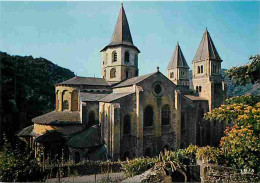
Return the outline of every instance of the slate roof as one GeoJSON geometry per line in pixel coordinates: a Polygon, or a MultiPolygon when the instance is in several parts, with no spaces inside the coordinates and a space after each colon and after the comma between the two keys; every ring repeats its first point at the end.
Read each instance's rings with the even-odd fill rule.
{"type": "Polygon", "coordinates": [[[191,100],[196,101],[207,101],[207,99],[197,96],[189,95],[183,95],[186,97],[191,100]]]}
{"type": "Polygon", "coordinates": [[[110,86],[110,84],[106,82],[107,81],[103,78],[86,77],[82,77],[76,76],[70,79],[57,84],[55,85],[90,85],[94,86],[92,85],[99,86],[110,86]]]}
{"type": "Polygon", "coordinates": [[[50,130],[52,131],[48,131],[44,134],[40,136],[35,139],[36,142],[46,143],[51,142],[49,143],[58,142],[64,142],[66,141],[62,134],[61,133],[54,130],[50,130]]]}
{"type": "Polygon", "coordinates": [[[170,69],[180,67],[188,68],[189,70],[189,67],[183,54],[181,49],[179,45],[179,43],[177,43],[177,44],[174,51],[170,61],[167,68],[170,69]]]}
{"type": "Polygon", "coordinates": [[[80,112],[78,111],[72,111],[74,112],[68,111],[53,111],[48,113],[47,113],[40,116],[36,117],[32,119],[33,122],[39,124],[57,125],[63,125],[63,124],[67,125],[72,124],[81,124],[80,116],[80,112]]]}
{"type": "Polygon", "coordinates": [[[130,86],[138,83],[146,79],[156,73],[158,72],[154,72],[152,73],[151,73],[144,75],[136,77],[130,78],[114,86],[114,88],[124,87],[126,86],[130,86]]]}
{"type": "Polygon", "coordinates": [[[71,138],[70,139],[67,143],[68,146],[75,148],[89,148],[98,146],[102,145],[101,135],[100,128],[98,125],[95,125],[93,126],[78,134],[77,134],[71,138]]]}
{"type": "Polygon", "coordinates": [[[206,30],[203,36],[198,49],[197,50],[196,54],[193,60],[193,62],[195,61],[204,60],[210,58],[222,61],[213,42],[209,33],[207,29],[206,30]]]}
{"type": "Polygon", "coordinates": [[[87,93],[81,92],[80,95],[80,100],[83,101],[97,101],[102,98],[110,94],[93,93],[87,93]]]}
{"type": "Polygon", "coordinates": [[[21,137],[32,137],[39,136],[39,134],[38,134],[33,131],[34,127],[34,125],[32,125],[27,127],[26,127],[19,131],[16,135],[16,136],[21,137]]]}
{"type": "Polygon", "coordinates": [[[129,95],[133,93],[134,92],[129,92],[125,93],[112,93],[103,98],[102,98],[98,101],[103,102],[111,102],[118,99],[122,98],[129,95]]]}
{"type": "Polygon", "coordinates": [[[135,46],[134,46],[130,30],[129,26],[125,12],[123,5],[122,3],[121,6],[120,12],[118,16],[117,22],[112,36],[110,44],[108,45],[100,51],[103,51],[107,49],[109,47],[117,46],[122,45],[133,47],[139,52],[140,52],[138,48],[135,46]]]}

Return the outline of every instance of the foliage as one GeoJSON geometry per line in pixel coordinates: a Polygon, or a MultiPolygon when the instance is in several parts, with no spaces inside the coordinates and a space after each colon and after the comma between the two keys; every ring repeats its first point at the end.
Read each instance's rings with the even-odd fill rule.
{"type": "Polygon", "coordinates": [[[251,83],[253,84],[260,81],[260,55],[254,55],[256,56],[251,56],[249,59],[251,63],[238,67],[233,67],[230,69],[226,71],[226,75],[231,79],[238,85],[245,85],[249,83],[251,83]]]}
{"type": "Polygon", "coordinates": [[[32,152],[21,152],[17,146],[15,150],[14,151],[11,147],[10,143],[4,138],[5,142],[0,155],[0,181],[6,182],[23,181],[21,182],[30,181],[39,181],[43,180],[44,176],[44,173],[43,173],[41,168],[37,161],[34,157],[34,153],[32,152]]]}
{"type": "Polygon", "coordinates": [[[151,168],[155,165],[156,162],[158,162],[158,158],[147,158],[141,157],[143,158],[137,158],[123,162],[122,163],[123,170],[125,171],[126,175],[131,176],[139,175],[140,174],[151,168]]]}
{"type": "Polygon", "coordinates": [[[260,102],[259,97],[249,96],[242,96],[238,97],[232,98],[227,101],[227,105],[221,105],[221,107],[217,108],[216,108],[210,112],[209,111],[205,117],[207,120],[214,121],[214,120],[219,121],[225,122],[227,124],[236,124],[240,126],[244,126],[251,125],[255,128],[255,133],[259,133],[260,121],[260,102]],[[253,106],[246,104],[254,104],[253,106]]]}
{"type": "Polygon", "coordinates": [[[252,126],[251,125],[245,127],[241,126],[235,125],[231,127],[228,127],[225,131],[225,136],[221,138],[220,147],[221,151],[222,151],[227,164],[236,168],[243,169],[255,169],[256,172],[258,172],[260,167],[260,146],[259,135],[256,135],[252,126]]]}
{"type": "Polygon", "coordinates": [[[54,109],[55,103],[55,99],[54,84],[68,79],[74,76],[74,73],[67,69],[62,68],[43,58],[34,58],[31,56],[20,57],[22,56],[12,56],[0,51],[0,61],[1,76],[0,80],[1,84],[1,95],[3,110],[0,117],[2,124],[1,130],[4,130],[10,140],[13,137],[15,132],[26,126],[30,125],[31,119],[37,116],[50,111],[54,109]]]}
{"type": "Polygon", "coordinates": [[[218,163],[221,153],[218,148],[207,146],[205,147],[201,147],[197,149],[196,156],[197,159],[200,160],[204,161],[206,163],[218,163]]]}

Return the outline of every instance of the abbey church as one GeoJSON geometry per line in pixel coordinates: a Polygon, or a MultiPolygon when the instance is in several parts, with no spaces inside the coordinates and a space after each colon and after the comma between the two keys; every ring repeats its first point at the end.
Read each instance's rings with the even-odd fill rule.
{"type": "Polygon", "coordinates": [[[18,135],[21,139],[25,140],[30,147],[36,150],[42,147],[51,151],[64,148],[69,157],[77,162],[89,159],[93,160],[104,159],[114,160],[146,156],[153,157],[165,149],[175,149],[184,148],[191,144],[196,144],[200,146],[208,145],[217,146],[224,127],[221,123],[205,121],[203,118],[205,113],[223,104],[225,97],[225,86],[221,72],[221,59],[208,31],[205,30],[192,63],[192,80],[189,76],[189,67],[179,44],[177,44],[168,65],[166,76],[160,72],[159,67],[155,68],[153,73],[139,76],[138,57],[141,51],[134,44],[124,9],[122,5],[110,43],[101,50],[101,68],[102,78],[88,77],[81,77],[77,76],[55,85],[56,101],[56,110],[32,119],[33,125],[22,130],[18,135]]]}

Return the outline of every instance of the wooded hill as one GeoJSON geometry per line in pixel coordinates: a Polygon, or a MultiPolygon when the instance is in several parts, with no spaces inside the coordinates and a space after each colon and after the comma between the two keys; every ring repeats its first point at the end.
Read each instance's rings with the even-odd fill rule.
{"type": "Polygon", "coordinates": [[[3,131],[11,141],[15,132],[22,128],[31,124],[31,119],[44,113],[54,110],[55,104],[55,89],[54,84],[55,84],[68,79],[74,77],[74,73],[68,69],[63,68],[44,58],[34,58],[31,56],[12,56],[4,52],[0,52],[1,84],[0,117],[0,142],[1,142],[3,131]]]}

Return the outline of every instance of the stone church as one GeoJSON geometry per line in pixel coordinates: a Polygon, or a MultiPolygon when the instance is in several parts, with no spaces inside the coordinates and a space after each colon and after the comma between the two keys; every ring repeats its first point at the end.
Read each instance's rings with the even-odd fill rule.
{"type": "Polygon", "coordinates": [[[189,144],[206,145],[218,145],[223,127],[222,123],[208,122],[203,119],[205,113],[223,104],[225,97],[225,86],[221,72],[221,59],[207,29],[205,30],[192,63],[192,79],[189,79],[189,67],[179,44],[177,44],[168,65],[166,76],[159,71],[159,67],[155,68],[155,72],[139,76],[138,61],[138,55],[140,51],[133,41],[124,8],[122,5],[110,43],[101,50],[101,68],[102,78],[76,76],[68,80],[55,84],[56,102],[56,110],[38,117],[32,120],[34,124],[21,131],[18,136],[26,141],[31,147],[36,149],[44,145],[48,148],[59,145],[66,147],[69,155],[77,162],[87,159],[104,159],[108,158],[114,160],[146,156],[154,156],[164,149],[173,149],[186,148],[189,144]]]}

